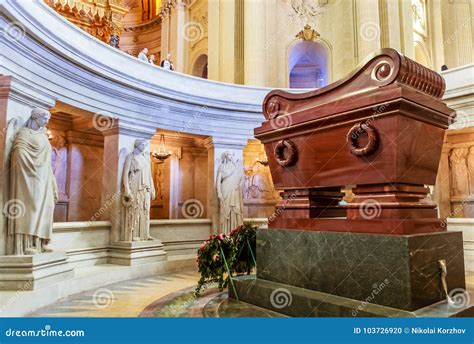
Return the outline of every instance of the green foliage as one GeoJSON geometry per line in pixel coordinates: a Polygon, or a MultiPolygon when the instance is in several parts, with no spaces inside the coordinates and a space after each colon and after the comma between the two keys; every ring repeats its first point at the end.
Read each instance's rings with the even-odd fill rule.
{"type": "Polygon", "coordinates": [[[236,274],[245,273],[250,274],[251,270],[255,268],[256,234],[257,226],[248,225],[244,225],[235,229],[229,234],[231,238],[234,247],[232,261],[232,266],[233,272],[238,273],[236,274]]]}
{"type": "Polygon", "coordinates": [[[254,258],[256,245],[256,233],[257,227],[252,225],[242,225],[233,230],[229,235],[222,234],[216,235],[211,235],[209,239],[205,241],[198,251],[196,259],[201,276],[196,289],[196,294],[199,294],[205,285],[213,282],[218,284],[219,291],[228,286],[230,276],[227,271],[226,264],[230,271],[231,275],[245,273],[249,273],[255,266],[254,258]]]}

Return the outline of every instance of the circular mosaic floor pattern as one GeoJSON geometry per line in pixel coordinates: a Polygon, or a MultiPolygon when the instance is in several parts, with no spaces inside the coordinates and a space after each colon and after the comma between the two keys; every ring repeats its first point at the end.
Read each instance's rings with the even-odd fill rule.
{"type": "Polygon", "coordinates": [[[216,288],[209,288],[196,298],[194,292],[199,276],[196,272],[184,272],[136,279],[114,283],[67,297],[29,314],[34,317],[279,317],[283,315],[242,302],[227,298],[227,291],[220,291],[216,288]]]}
{"type": "Polygon", "coordinates": [[[282,317],[283,315],[239,301],[228,298],[227,291],[220,292],[217,288],[210,288],[197,297],[194,292],[195,288],[194,286],[173,293],[159,299],[146,307],[139,316],[142,317],[282,317]]]}

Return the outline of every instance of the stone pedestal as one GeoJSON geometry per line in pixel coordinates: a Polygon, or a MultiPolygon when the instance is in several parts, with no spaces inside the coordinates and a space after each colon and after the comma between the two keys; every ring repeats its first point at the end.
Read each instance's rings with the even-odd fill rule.
{"type": "Polygon", "coordinates": [[[35,255],[15,256],[0,256],[0,290],[10,290],[27,291],[34,290],[48,286],[74,277],[74,272],[68,263],[68,259],[65,253],[61,252],[53,252],[51,253],[44,253],[35,255]]]}
{"type": "MultiPolygon", "coordinates": [[[[472,301],[470,302],[451,305],[446,301],[442,301],[415,311],[408,311],[330,294],[268,281],[245,275],[234,279],[239,300],[254,305],[293,317],[438,317],[472,317],[474,313],[474,306],[472,301]]],[[[232,288],[229,288],[229,294],[231,298],[236,298],[232,288]]],[[[469,294],[468,301],[474,297],[474,293],[469,294]]]]}
{"type": "MultiPolygon", "coordinates": [[[[465,280],[461,232],[446,232],[409,235],[381,235],[293,230],[259,229],[257,233],[257,279],[236,279],[239,300],[295,316],[383,316],[384,312],[391,316],[403,316],[447,299],[443,288],[440,261],[445,260],[447,268],[446,284],[449,292],[465,290],[465,280]],[[285,306],[279,309],[279,305],[286,302],[285,306]]],[[[455,308],[450,316],[465,309],[468,305],[463,307],[455,308]]],[[[235,297],[232,292],[229,287],[231,297],[235,297]]]]}
{"type": "Polygon", "coordinates": [[[155,262],[167,260],[167,254],[163,249],[163,245],[160,240],[155,240],[153,241],[129,241],[115,242],[109,249],[108,263],[122,265],[131,266],[155,262]]]}

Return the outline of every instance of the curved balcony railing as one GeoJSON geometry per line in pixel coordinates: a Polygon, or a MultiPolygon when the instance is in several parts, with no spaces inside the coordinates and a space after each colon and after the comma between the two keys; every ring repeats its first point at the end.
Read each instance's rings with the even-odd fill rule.
{"type": "Polygon", "coordinates": [[[245,140],[253,136],[253,130],[263,119],[261,105],[264,98],[270,89],[217,82],[169,71],[143,62],[96,39],[70,23],[55,12],[40,0],[30,1],[0,0],[1,13],[0,24],[2,34],[0,74],[14,77],[19,92],[35,92],[48,107],[61,102],[93,113],[102,112],[136,127],[158,128],[206,135],[228,142],[245,140]]]}

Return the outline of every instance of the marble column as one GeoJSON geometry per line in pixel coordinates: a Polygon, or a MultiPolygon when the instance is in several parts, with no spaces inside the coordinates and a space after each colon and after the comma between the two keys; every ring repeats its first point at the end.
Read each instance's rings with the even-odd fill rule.
{"type": "Polygon", "coordinates": [[[380,0],[379,3],[380,27],[381,27],[381,47],[383,48],[387,47],[394,48],[401,51],[401,34],[403,34],[403,30],[400,28],[400,18],[399,3],[395,1],[385,0],[380,0]]]}
{"type": "MultiPolygon", "coordinates": [[[[405,55],[409,57],[414,57],[413,23],[411,1],[400,1],[380,0],[378,4],[379,8],[380,38],[380,47],[383,48],[388,47],[397,49],[405,55]]],[[[359,2],[357,6],[363,6],[359,2]]],[[[374,13],[369,11],[368,13],[375,15],[374,13]]],[[[376,20],[374,16],[371,20],[376,20]]],[[[361,23],[361,27],[365,24],[361,23]]]]}
{"type": "Polygon", "coordinates": [[[434,70],[440,71],[442,65],[445,64],[443,31],[442,24],[441,0],[431,0],[427,5],[427,15],[430,19],[428,24],[429,28],[430,42],[432,54],[432,61],[434,70]]]}
{"type": "Polygon", "coordinates": [[[177,42],[176,43],[176,56],[174,57],[175,63],[175,70],[184,73],[186,70],[186,41],[183,37],[183,33],[185,29],[185,26],[187,14],[188,11],[186,5],[183,1],[179,1],[177,7],[173,12],[176,17],[177,42]]]}
{"type": "MultiPolygon", "coordinates": [[[[233,83],[243,83],[243,36],[244,32],[243,23],[243,0],[230,1],[224,0],[208,0],[208,27],[213,29],[208,31],[208,78],[214,80],[233,83]]],[[[264,70],[263,68],[260,73],[264,70]]]]}
{"type": "MultiPolygon", "coordinates": [[[[169,31],[170,33],[169,27],[170,23],[169,18],[169,9],[165,7],[164,7],[161,13],[162,13],[161,35],[161,60],[165,58],[169,51],[169,31]]],[[[162,62],[160,61],[159,61],[160,64],[162,62]]]]}
{"type": "Polygon", "coordinates": [[[5,215],[5,207],[8,207],[9,195],[9,185],[10,175],[9,171],[10,167],[10,155],[14,139],[16,134],[19,129],[31,115],[31,110],[36,107],[39,107],[47,109],[55,105],[55,100],[38,91],[36,88],[31,87],[23,82],[20,84],[16,78],[9,76],[0,76],[0,126],[1,130],[0,135],[1,138],[0,143],[0,177],[0,209],[1,213],[0,218],[0,256],[6,254],[7,236],[7,218],[5,215]]]}
{"type": "Polygon", "coordinates": [[[443,29],[445,62],[450,69],[470,63],[474,60],[474,47],[473,40],[474,31],[472,30],[474,18],[474,5],[473,1],[468,1],[454,0],[452,1],[442,1],[443,21],[442,23],[443,29]]]}
{"type": "MultiPolygon", "coordinates": [[[[265,47],[266,55],[265,59],[266,63],[266,72],[267,70],[266,81],[267,81],[265,86],[270,87],[288,87],[288,77],[287,73],[278,73],[279,61],[282,57],[279,57],[279,45],[280,43],[278,37],[286,31],[289,31],[289,25],[287,22],[284,26],[280,24],[278,6],[278,0],[266,0],[266,35],[264,49],[265,47]]],[[[284,65],[288,65],[286,53],[284,57],[284,65]]]]}
{"type": "Polygon", "coordinates": [[[171,150],[172,152],[169,163],[170,171],[169,170],[170,180],[169,203],[169,219],[175,219],[179,218],[179,199],[180,189],[179,191],[180,183],[180,160],[182,157],[182,148],[178,147],[171,150]]]}
{"type": "Polygon", "coordinates": [[[265,47],[266,37],[266,7],[265,0],[245,0],[244,5],[244,82],[246,85],[259,86],[266,86],[266,71],[267,69],[265,56],[266,52],[262,47],[265,47]]]}
{"type": "Polygon", "coordinates": [[[410,58],[415,60],[415,51],[413,33],[413,15],[412,10],[411,1],[399,1],[399,17],[400,37],[401,53],[410,58]]]}
{"type": "Polygon", "coordinates": [[[208,29],[208,79],[213,80],[220,80],[219,69],[220,58],[219,54],[220,34],[220,0],[208,0],[208,27],[213,29],[208,29]]]}
{"type": "MultiPolygon", "coordinates": [[[[186,68],[186,41],[183,34],[184,33],[188,9],[185,1],[179,0],[174,5],[169,7],[169,14],[166,19],[167,23],[167,28],[166,32],[162,32],[162,38],[165,33],[168,41],[167,53],[172,53],[172,60],[174,64],[174,69],[179,72],[185,72],[186,68]]],[[[162,59],[166,57],[166,54],[162,54],[162,59]]]]}
{"type": "Polygon", "coordinates": [[[221,139],[209,137],[205,142],[205,146],[208,150],[208,157],[207,188],[208,192],[207,199],[207,216],[212,220],[212,233],[216,234],[220,232],[220,227],[219,202],[216,190],[216,179],[222,153],[228,151],[234,153],[235,161],[240,160],[243,168],[243,151],[247,142],[229,142],[221,139]]]}
{"type": "Polygon", "coordinates": [[[369,55],[381,47],[381,28],[379,14],[379,4],[378,0],[367,0],[365,1],[354,1],[356,22],[356,36],[355,38],[357,43],[356,48],[356,58],[357,64],[369,55]]]}
{"type": "Polygon", "coordinates": [[[114,120],[112,127],[103,131],[104,140],[103,176],[102,187],[101,206],[102,220],[107,220],[111,222],[111,229],[110,242],[116,242],[120,240],[121,200],[122,177],[124,162],[127,154],[133,150],[135,139],[140,138],[148,140],[155,134],[155,129],[142,129],[132,128],[121,124],[118,120],[114,120]]]}

